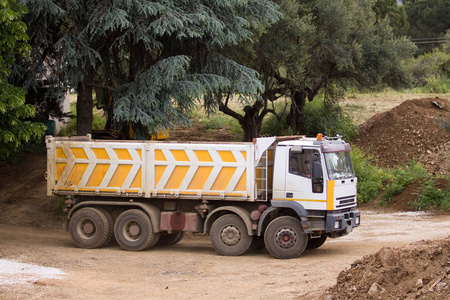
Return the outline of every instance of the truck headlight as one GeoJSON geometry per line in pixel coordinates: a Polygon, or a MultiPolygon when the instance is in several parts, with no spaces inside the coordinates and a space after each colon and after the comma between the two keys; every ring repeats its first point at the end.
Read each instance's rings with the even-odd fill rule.
{"type": "Polygon", "coordinates": [[[334,227],[335,229],[339,229],[340,227],[340,221],[338,220],[335,221],[335,226],[334,227]]]}

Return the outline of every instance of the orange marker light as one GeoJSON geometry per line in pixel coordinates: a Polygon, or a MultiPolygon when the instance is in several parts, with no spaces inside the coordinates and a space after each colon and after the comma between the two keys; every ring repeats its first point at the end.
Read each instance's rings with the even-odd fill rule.
{"type": "Polygon", "coordinates": [[[320,133],[318,133],[317,136],[317,141],[322,141],[323,139],[323,135],[320,133]]]}

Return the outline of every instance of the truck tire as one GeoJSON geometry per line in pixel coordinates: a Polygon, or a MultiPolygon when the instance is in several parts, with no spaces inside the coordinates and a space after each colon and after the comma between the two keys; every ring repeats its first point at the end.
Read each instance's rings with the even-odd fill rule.
{"type": "Polygon", "coordinates": [[[298,257],[302,254],[306,247],[308,242],[308,235],[304,234],[299,220],[290,216],[281,216],[270,222],[265,231],[264,238],[266,247],[271,255],[279,259],[289,259],[298,257]]]}
{"type": "Polygon", "coordinates": [[[173,245],[177,243],[183,239],[185,235],[185,232],[181,231],[180,232],[172,233],[165,235],[161,235],[159,239],[158,244],[160,246],[166,246],[173,245]]]}
{"type": "Polygon", "coordinates": [[[102,209],[86,207],[75,212],[69,222],[69,231],[72,238],[76,245],[82,248],[89,248],[87,249],[97,248],[105,245],[110,237],[112,230],[112,224],[102,209]]]}
{"type": "Polygon", "coordinates": [[[129,209],[119,215],[116,220],[114,228],[114,233],[117,243],[124,249],[130,251],[141,251],[153,247],[158,241],[159,237],[159,233],[154,233],[152,223],[149,216],[144,212],[138,209],[129,209]]]}
{"type": "Polygon", "coordinates": [[[228,214],[220,217],[212,224],[210,235],[211,241],[214,248],[219,254],[226,256],[238,256],[244,254],[251,246],[253,238],[248,235],[246,224],[244,222],[239,216],[232,214],[228,214]]]}
{"type": "Polygon", "coordinates": [[[111,213],[107,210],[103,208],[95,208],[97,209],[103,213],[106,218],[108,225],[109,230],[108,232],[108,236],[105,242],[104,241],[104,245],[106,245],[110,244],[114,237],[114,219],[111,213]]]}
{"type": "Polygon", "coordinates": [[[306,248],[309,249],[314,249],[318,248],[323,245],[327,238],[328,237],[323,235],[319,238],[310,238],[309,240],[306,248]]]}

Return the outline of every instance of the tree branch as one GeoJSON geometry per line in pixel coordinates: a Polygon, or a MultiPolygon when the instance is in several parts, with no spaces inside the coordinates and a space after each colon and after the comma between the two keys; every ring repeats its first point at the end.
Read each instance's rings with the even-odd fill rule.
{"type": "Polygon", "coordinates": [[[100,88],[108,90],[114,92],[118,91],[117,90],[116,88],[112,87],[99,85],[92,83],[87,86],[89,87],[100,88]]]}

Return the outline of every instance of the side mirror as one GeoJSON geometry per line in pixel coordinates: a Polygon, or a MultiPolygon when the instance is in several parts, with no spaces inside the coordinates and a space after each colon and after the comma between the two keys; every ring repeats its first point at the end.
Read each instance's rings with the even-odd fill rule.
{"type": "Polygon", "coordinates": [[[314,152],[313,156],[312,175],[312,185],[313,193],[322,193],[323,191],[323,176],[321,163],[319,154],[314,152]],[[317,155],[317,160],[316,158],[317,155]]]}

